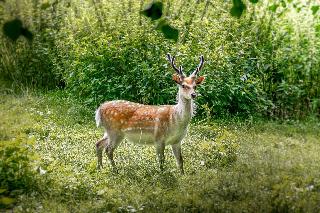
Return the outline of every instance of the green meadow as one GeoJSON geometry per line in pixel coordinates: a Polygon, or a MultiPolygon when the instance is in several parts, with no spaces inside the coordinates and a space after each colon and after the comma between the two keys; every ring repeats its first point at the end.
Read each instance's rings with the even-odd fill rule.
{"type": "Polygon", "coordinates": [[[0,0],[0,212],[320,212],[320,6],[317,0],[226,0],[183,0],[141,1],[125,0],[113,1],[91,0],[0,0]],[[95,144],[103,136],[103,130],[95,126],[94,113],[98,106],[105,101],[122,99],[151,105],[176,104],[177,86],[172,79],[174,71],[166,59],[167,52],[176,57],[176,64],[187,74],[195,70],[199,62],[199,57],[203,54],[205,63],[198,75],[205,76],[205,82],[197,87],[197,112],[190,124],[182,145],[185,174],[180,174],[170,147],[165,148],[165,166],[163,172],[159,169],[154,146],[142,146],[123,141],[115,152],[116,172],[112,169],[105,153],[103,157],[104,168],[98,171],[95,144]]]}
{"type": "Polygon", "coordinates": [[[222,121],[207,121],[199,120],[192,123],[182,146],[186,175],[179,175],[171,149],[167,147],[165,153],[166,159],[164,172],[159,171],[154,148],[153,146],[134,145],[124,141],[115,152],[115,160],[118,167],[118,173],[113,172],[105,155],[103,160],[107,166],[100,170],[96,170],[97,162],[95,152],[95,142],[102,136],[102,130],[95,127],[93,112],[73,101],[58,94],[36,94],[31,92],[22,94],[4,94],[1,100],[1,177],[3,190],[1,194],[17,195],[13,198],[2,196],[2,204],[16,212],[194,212],[318,212],[320,207],[320,171],[319,121],[312,120],[308,121],[277,122],[273,121],[222,121]]]}

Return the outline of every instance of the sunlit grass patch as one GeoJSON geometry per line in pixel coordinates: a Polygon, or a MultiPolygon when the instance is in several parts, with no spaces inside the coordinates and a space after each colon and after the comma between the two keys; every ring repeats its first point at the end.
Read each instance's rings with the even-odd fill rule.
{"type": "MultiPolygon", "coordinates": [[[[185,164],[186,175],[182,176],[178,172],[170,147],[166,148],[165,172],[159,172],[154,147],[137,145],[124,141],[115,152],[115,159],[119,172],[113,172],[105,155],[104,160],[105,168],[96,170],[95,142],[102,137],[103,131],[95,127],[93,115],[95,110],[85,108],[67,97],[54,93],[44,95],[5,95],[1,103],[1,140],[10,142],[12,146],[16,138],[29,138],[34,141],[29,148],[37,157],[35,166],[32,184],[38,183],[38,187],[11,197],[15,200],[9,206],[15,211],[64,212],[118,212],[164,212],[227,211],[232,212],[245,211],[254,212],[263,209],[267,211],[307,211],[311,212],[319,210],[320,194],[319,137],[318,122],[281,124],[277,122],[208,123],[198,122],[190,125],[188,133],[183,143],[182,148],[185,164]]],[[[16,181],[23,181],[16,176],[16,181]]]]}

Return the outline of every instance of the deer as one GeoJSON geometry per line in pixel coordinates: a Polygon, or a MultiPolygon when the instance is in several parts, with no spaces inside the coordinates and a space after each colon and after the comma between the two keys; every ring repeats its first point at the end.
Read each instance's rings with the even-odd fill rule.
{"type": "Polygon", "coordinates": [[[175,157],[177,166],[181,174],[184,174],[183,159],[181,149],[181,142],[186,135],[188,126],[194,113],[194,100],[197,96],[196,87],[204,82],[205,76],[198,77],[199,71],[203,68],[204,62],[204,58],[201,54],[199,66],[188,76],[185,75],[181,66],[177,67],[175,64],[175,56],[167,55],[167,59],[176,73],[172,77],[173,81],[178,85],[177,101],[177,105],[148,105],[122,100],[109,101],[102,104],[97,108],[95,115],[95,119],[97,127],[103,127],[104,131],[104,137],[96,143],[96,153],[98,160],[98,169],[103,168],[102,159],[102,154],[104,149],[114,171],[116,171],[116,166],[114,160],[114,151],[124,139],[137,144],[148,145],[154,145],[161,172],[163,169],[165,159],[164,154],[165,146],[171,145],[173,153],[175,157]]]}

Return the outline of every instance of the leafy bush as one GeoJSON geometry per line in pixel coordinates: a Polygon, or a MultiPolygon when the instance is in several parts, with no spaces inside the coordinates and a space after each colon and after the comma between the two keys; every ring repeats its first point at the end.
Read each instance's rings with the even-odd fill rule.
{"type": "MultiPolygon", "coordinates": [[[[244,1],[232,1],[225,3],[218,1],[198,1],[194,2],[174,1],[165,1],[163,5],[162,18],[155,24],[138,12],[144,9],[143,1],[138,2],[125,0],[114,2],[87,2],[80,5],[76,1],[49,3],[38,5],[29,2],[19,3],[24,9],[20,16],[34,33],[33,43],[28,43],[20,37],[13,45],[5,39],[5,48],[0,50],[5,57],[1,58],[1,69],[7,77],[19,83],[23,82],[50,87],[66,87],[71,96],[77,97],[93,109],[105,100],[124,99],[150,104],[163,104],[174,103],[176,90],[171,78],[172,71],[164,57],[167,52],[177,55],[177,64],[183,64],[185,72],[189,72],[197,66],[199,55],[204,54],[206,63],[202,74],[207,76],[205,84],[199,90],[202,95],[198,98],[199,114],[205,115],[205,105],[213,116],[238,115],[252,115],[257,114],[283,118],[295,117],[299,118],[314,114],[319,115],[320,110],[319,69],[320,65],[319,50],[319,13],[313,3],[302,3],[297,0],[278,0],[248,4],[244,1]],[[160,31],[153,29],[162,27],[161,22],[180,30],[178,42],[165,39],[160,31]],[[243,11],[244,2],[246,6],[246,13],[239,19],[232,17],[229,13],[230,9],[234,16],[239,16],[243,11]],[[29,19],[29,13],[35,14],[33,18],[29,19]]],[[[4,17],[8,19],[13,18],[10,13],[2,11],[4,17]]],[[[6,2],[8,11],[10,11],[11,2],[6,2]]]]}
{"type": "Polygon", "coordinates": [[[1,141],[0,146],[0,207],[7,207],[15,202],[14,197],[21,194],[30,192],[38,189],[38,179],[39,171],[43,172],[44,170],[37,166],[40,163],[37,163],[38,159],[32,149],[33,140],[23,137],[19,137],[11,141],[1,141]]]}
{"type": "Polygon", "coordinates": [[[192,137],[192,141],[203,141],[200,143],[186,145],[189,147],[189,145],[192,149],[190,158],[194,161],[199,161],[199,166],[209,168],[215,168],[228,167],[232,165],[236,162],[238,153],[239,145],[239,140],[236,135],[232,133],[226,129],[221,127],[209,126],[204,126],[200,127],[196,127],[195,131],[191,131],[192,137]]]}

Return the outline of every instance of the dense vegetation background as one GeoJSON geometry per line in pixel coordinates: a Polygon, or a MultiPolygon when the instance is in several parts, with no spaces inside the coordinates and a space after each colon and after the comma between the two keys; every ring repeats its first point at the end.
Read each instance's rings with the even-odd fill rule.
{"type": "Polygon", "coordinates": [[[162,18],[152,22],[140,13],[150,1],[72,1],[44,1],[21,0],[1,2],[0,24],[18,18],[23,21],[23,25],[33,33],[34,37],[31,43],[22,36],[13,43],[1,33],[1,75],[12,81],[17,85],[24,84],[49,88],[62,88],[67,90],[70,95],[77,97],[93,109],[105,100],[124,99],[150,104],[174,103],[176,90],[171,78],[173,72],[165,59],[165,54],[169,52],[177,56],[178,64],[182,64],[187,72],[193,70],[198,63],[198,56],[203,54],[207,63],[202,73],[207,76],[206,83],[200,89],[202,96],[198,98],[199,114],[219,116],[242,114],[247,116],[257,114],[283,118],[300,118],[311,114],[319,116],[320,108],[320,71],[320,17],[319,6],[316,1],[298,1],[290,0],[260,1],[254,5],[247,1],[245,13],[238,19],[230,15],[231,1],[163,1],[162,18]],[[159,29],[164,21],[180,31],[178,42],[165,38],[159,29]]]}
{"type": "Polygon", "coordinates": [[[116,1],[84,0],[0,0],[0,95],[0,208],[11,209],[15,212],[175,212],[255,212],[263,210],[267,212],[319,212],[320,194],[319,157],[320,125],[320,13],[318,0],[242,0],[196,0],[192,1],[176,0],[153,1],[158,4],[154,16],[145,11],[151,1],[120,0],[116,1]],[[116,162],[120,168],[118,174],[113,173],[109,167],[97,172],[94,144],[103,133],[94,127],[93,112],[100,103],[106,100],[125,99],[148,104],[174,104],[177,90],[175,83],[171,80],[173,72],[165,58],[166,52],[177,56],[177,64],[183,65],[185,72],[191,71],[199,64],[199,55],[204,54],[206,63],[201,73],[206,76],[206,82],[198,89],[201,94],[197,99],[197,115],[184,141],[183,154],[185,159],[186,175],[181,177],[176,170],[173,158],[166,149],[166,169],[164,173],[158,171],[153,148],[139,146],[125,142],[116,151],[116,162]]]}

